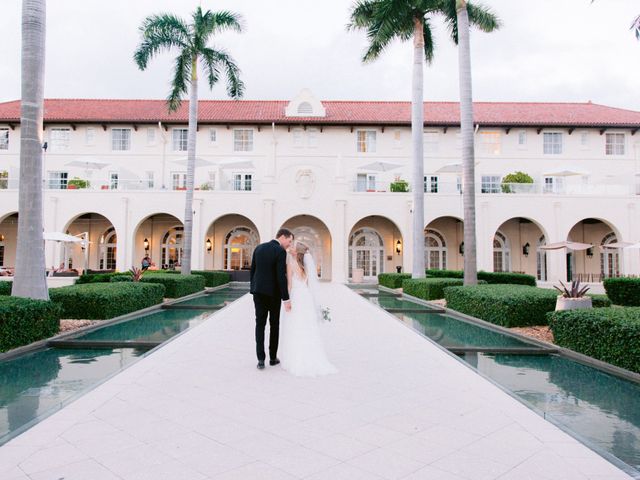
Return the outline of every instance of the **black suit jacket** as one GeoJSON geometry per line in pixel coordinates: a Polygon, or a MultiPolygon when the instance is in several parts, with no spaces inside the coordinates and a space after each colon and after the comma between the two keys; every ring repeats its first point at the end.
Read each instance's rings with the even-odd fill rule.
{"type": "Polygon", "coordinates": [[[254,251],[252,259],[250,278],[250,293],[255,294],[261,294],[273,297],[280,298],[284,301],[289,300],[288,285],[286,271],[286,252],[277,240],[273,240],[258,245],[254,251]]]}

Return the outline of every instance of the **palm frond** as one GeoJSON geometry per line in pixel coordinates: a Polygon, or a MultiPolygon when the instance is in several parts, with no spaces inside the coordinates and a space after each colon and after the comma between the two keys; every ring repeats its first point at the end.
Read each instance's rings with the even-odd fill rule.
{"type": "Polygon", "coordinates": [[[240,69],[228,53],[221,49],[204,48],[201,54],[202,63],[207,73],[209,86],[212,88],[218,80],[222,69],[226,72],[227,92],[230,97],[237,100],[243,96],[245,87],[240,77],[240,69]]]}
{"type": "MultiPolygon", "coordinates": [[[[490,32],[498,29],[501,25],[500,19],[493,13],[491,9],[478,3],[466,2],[467,10],[469,17],[469,22],[470,26],[474,26],[485,32],[490,32]]],[[[456,45],[458,42],[457,5],[456,0],[438,0],[433,11],[443,16],[451,37],[456,45]]]]}
{"type": "Polygon", "coordinates": [[[175,59],[174,77],[171,83],[171,91],[167,99],[168,106],[170,112],[174,112],[180,107],[182,100],[182,95],[187,94],[189,85],[192,66],[192,57],[188,51],[184,52],[175,59]]]}
{"type": "Polygon", "coordinates": [[[434,56],[435,46],[435,41],[433,37],[432,30],[430,27],[429,20],[425,19],[423,26],[424,45],[425,59],[428,64],[432,62],[434,56]]]}
{"type": "Polygon", "coordinates": [[[140,69],[145,70],[150,59],[161,51],[176,48],[183,50],[189,46],[189,29],[183,20],[171,14],[158,14],[147,17],[143,22],[139,30],[141,35],[141,41],[134,53],[134,60],[140,69]]]}
{"type": "Polygon", "coordinates": [[[635,18],[631,26],[631,30],[633,30],[635,31],[635,35],[638,40],[640,40],[640,14],[639,16],[635,18]]]}

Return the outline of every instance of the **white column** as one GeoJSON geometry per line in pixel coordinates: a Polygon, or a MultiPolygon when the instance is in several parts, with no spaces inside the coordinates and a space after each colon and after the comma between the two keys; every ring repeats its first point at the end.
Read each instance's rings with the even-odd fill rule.
{"type": "MultiPolygon", "coordinates": [[[[59,206],[58,203],[58,197],[50,197],[48,202],[45,202],[44,229],[45,232],[53,232],[57,231],[58,213],[59,206]],[[47,205],[51,208],[52,212],[50,217],[46,213],[47,205]],[[52,222],[48,222],[48,218],[50,218],[52,222]]],[[[52,267],[57,268],[61,262],[61,257],[60,242],[56,242],[48,241],[48,252],[45,250],[46,264],[47,267],[54,266],[52,267]]]]}
{"type": "Polygon", "coordinates": [[[265,172],[265,181],[270,182],[275,181],[277,157],[277,147],[278,143],[276,137],[275,130],[275,126],[276,125],[272,124],[272,133],[271,148],[268,156],[267,157],[265,172]]]}
{"type": "Polygon", "coordinates": [[[263,218],[261,229],[259,226],[261,236],[260,241],[263,242],[268,241],[274,237],[275,233],[273,222],[273,217],[274,205],[275,201],[272,199],[263,199],[263,218]]]}
{"type": "Polygon", "coordinates": [[[348,257],[347,252],[348,246],[348,242],[345,223],[346,217],[346,200],[335,200],[334,230],[331,232],[332,244],[331,252],[332,258],[332,282],[346,283],[348,279],[348,266],[347,261],[348,257]]]}
{"type": "MultiPolygon", "coordinates": [[[[480,203],[480,210],[478,218],[476,222],[477,263],[477,271],[483,270],[489,272],[493,272],[493,240],[495,232],[491,232],[488,228],[489,212],[489,203],[485,201],[480,203]]],[[[467,247],[465,244],[465,250],[467,247]]]]}
{"type": "Polygon", "coordinates": [[[122,197],[122,201],[121,220],[116,228],[117,236],[116,269],[121,272],[129,270],[133,265],[137,265],[137,261],[132,258],[134,251],[133,245],[134,241],[132,228],[129,224],[130,219],[129,210],[129,197],[122,197]]]}
{"type": "MultiPolygon", "coordinates": [[[[622,273],[625,275],[636,275],[640,274],[640,257],[639,250],[635,249],[621,249],[620,252],[623,264],[622,267],[622,273]]],[[[634,243],[638,241],[638,231],[636,217],[636,210],[634,202],[627,204],[628,224],[627,233],[628,231],[628,238],[619,239],[623,241],[634,243]]]]}
{"type": "MultiPolygon", "coordinates": [[[[412,250],[413,252],[412,243],[412,235],[409,233],[408,235],[404,235],[402,240],[403,244],[403,273],[412,273],[412,250]]],[[[413,201],[407,201],[407,206],[406,206],[403,232],[412,232],[412,223],[413,201]]]]}
{"type": "Polygon", "coordinates": [[[192,269],[199,270],[204,269],[204,259],[205,249],[204,244],[205,240],[204,237],[202,211],[203,211],[203,198],[195,198],[193,205],[194,210],[193,225],[192,248],[192,269]]]}
{"type": "MultiPolygon", "coordinates": [[[[556,284],[560,281],[565,282],[567,277],[566,260],[567,249],[560,249],[556,250],[547,251],[547,281],[556,284]]],[[[553,231],[548,232],[549,238],[546,238],[546,243],[549,244],[567,240],[567,238],[562,238],[561,236],[560,223],[562,211],[562,206],[561,202],[556,202],[553,204],[554,210],[553,231]]]]}

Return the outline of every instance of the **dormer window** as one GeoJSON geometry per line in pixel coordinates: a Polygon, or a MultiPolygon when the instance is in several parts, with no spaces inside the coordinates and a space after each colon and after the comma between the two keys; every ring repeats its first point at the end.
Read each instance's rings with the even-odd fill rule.
{"type": "Polygon", "coordinates": [[[304,102],[300,103],[297,110],[298,114],[303,115],[312,115],[313,113],[313,109],[312,105],[308,102],[304,102]]]}

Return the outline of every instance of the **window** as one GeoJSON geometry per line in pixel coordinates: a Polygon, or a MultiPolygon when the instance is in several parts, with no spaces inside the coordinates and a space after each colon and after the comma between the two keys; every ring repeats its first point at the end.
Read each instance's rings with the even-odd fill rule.
{"type": "Polygon", "coordinates": [[[443,270],[447,268],[447,249],[445,240],[441,233],[431,229],[425,229],[424,234],[424,246],[425,266],[429,269],[434,269],[443,270]]]}
{"type": "Polygon", "coordinates": [[[316,128],[309,128],[307,131],[307,143],[308,147],[312,148],[316,148],[318,145],[318,138],[319,130],[316,128]]]}
{"type": "Polygon", "coordinates": [[[111,172],[110,175],[110,189],[118,189],[119,180],[119,176],[117,172],[111,172]]]}
{"type": "Polygon", "coordinates": [[[90,127],[85,130],[85,141],[86,145],[90,146],[95,145],[95,128],[90,127]]]}
{"type": "Polygon", "coordinates": [[[205,189],[211,190],[215,189],[216,177],[216,172],[214,171],[209,171],[208,174],[208,180],[206,184],[206,188],[202,188],[205,189]]]}
{"type": "Polygon", "coordinates": [[[365,153],[370,152],[376,152],[376,131],[372,130],[357,130],[357,152],[365,153]]]}
{"type": "Polygon", "coordinates": [[[293,140],[293,145],[296,147],[302,147],[303,143],[303,129],[301,128],[295,128],[292,130],[293,140]]]}
{"type": "Polygon", "coordinates": [[[146,180],[147,188],[149,189],[153,189],[155,185],[154,176],[154,171],[147,171],[146,174],[146,180]]]}
{"type": "Polygon", "coordinates": [[[70,128],[52,128],[50,132],[49,139],[49,147],[51,151],[63,151],[68,150],[69,146],[70,138],[70,128]]]}
{"type": "Polygon", "coordinates": [[[124,128],[112,128],[112,150],[117,151],[125,151],[130,150],[131,130],[124,128]]]}
{"type": "Polygon", "coordinates": [[[481,131],[480,135],[482,150],[483,153],[491,155],[496,155],[500,154],[501,150],[501,136],[500,132],[496,131],[481,131]]]}
{"type": "Polygon", "coordinates": [[[501,177],[496,175],[488,175],[486,176],[482,176],[481,185],[481,193],[501,193],[501,177]]]}
{"type": "Polygon", "coordinates": [[[172,129],[173,149],[175,151],[187,151],[188,145],[188,129],[172,129]]]}
{"type": "Polygon", "coordinates": [[[588,148],[589,140],[589,132],[587,131],[583,131],[580,135],[580,143],[582,148],[584,149],[588,148]]]}
{"type": "Polygon", "coordinates": [[[564,179],[561,177],[544,177],[544,188],[543,193],[551,193],[553,194],[562,193],[564,184],[564,179]]]}
{"type": "Polygon", "coordinates": [[[234,151],[253,151],[253,129],[234,129],[234,151]]]}
{"type": "Polygon", "coordinates": [[[462,180],[461,176],[457,176],[456,179],[456,189],[457,193],[462,194],[463,191],[462,186],[462,180]]]}
{"type": "Polygon", "coordinates": [[[48,176],[49,178],[49,189],[67,189],[68,172],[54,171],[50,171],[48,176]]]}
{"type": "Polygon", "coordinates": [[[9,129],[7,128],[1,128],[0,131],[0,150],[8,150],[9,146],[9,129]]]}
{"type": "Polygon", "coordinates": [[[186,189],[186,173],[182,172],[172,172],[172,189],[175,190],[182,190],[186,189]]]}
{"type": "Polygon", "coordinates": [[[361,174],[357,174],[356,191],[361,192],[372,191],[376,191],[376,176],[373,174],[369,174],[363,173],[361,174]]]}
{"type": "Polygon", "coordinates": [[[625,155],[625,134],[621,133],[606,133],[606,155],[625,155]]]}
{"type": "Polygon", "coordinates": [[[148,129],[147,127],[147,145],[150,146],[155,145],[156,141],[156,129],[154,128],[149,127],[148,129]]]}
{"type": "Polygon", "coordinates": [[[209,139],[210,143],[215,144],[217,141],[217,131],[215,128],[211,128],[209,131],[209,139]]]}
{"type": "Polygon", "coordinates": [[[233,175],[234,181],[233,190],[238,191],[252,191],[252,174],[244,174],[238,173],[233,175]]]}
{"type": "Polygon", "coordinates": [[[518,132],[518,146],[521,147],[521,148],[526,146],[527,140],[527,132],[524,130],[522,130],[518,132]]]}
{"type": "Polygon", "coordinates": [[[494,272],[508,272],[511,270],[510,253],[510,245],[508,240],[505,235],[498,231],[495,234],[493,244],[493,256],[494,272]]]}
{"type": "Polygon", "coordinates": [[[424,150],[425,154],[428,154],[437,152],[439,148],[439,131],[431,130],[426,130],[423,134],[424,150]]]}
{"type": "Polygon", "coordinates": [[[562,133],[556,132],[548,132],[543,134],[543,154],[562,154],[562,133]]]}
{"type": "Polygon", "coordinates": [[[438,193],[438,176],[424,176],[424,192],[427,193],[438,193]]]}

